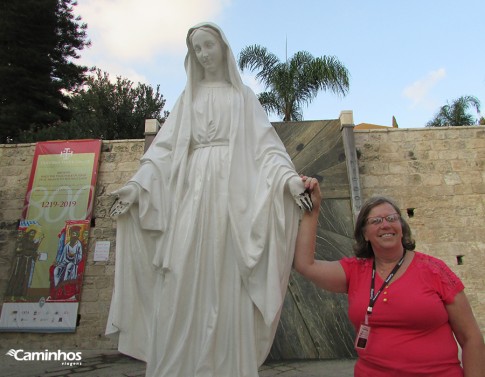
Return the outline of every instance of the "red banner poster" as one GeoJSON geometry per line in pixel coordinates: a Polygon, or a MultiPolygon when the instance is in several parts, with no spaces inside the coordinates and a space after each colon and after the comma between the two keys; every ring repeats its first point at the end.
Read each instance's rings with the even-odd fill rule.
{"type": "Polygon", "coordinates": [[[0,331],[49,332],[71,332],[75,331],[85,265],[88,252],[87,248],[101,145],[101,140],[77,140],[73,141],[37,142],[24,206],[18,230],[13,264],[0,320],[0,331]]]}

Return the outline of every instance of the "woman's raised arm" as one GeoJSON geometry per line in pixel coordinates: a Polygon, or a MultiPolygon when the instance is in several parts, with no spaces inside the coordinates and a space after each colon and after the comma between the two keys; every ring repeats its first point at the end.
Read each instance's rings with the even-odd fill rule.
{"type": "Polygon", "coordinates": [[[294,261],[293,265],[295,270],[321,288],[329,291],[343,293],[347,293],[347,286],[345,273],[341,265],[338,261],[332,261],[314,260],[318,220],[321,198],[321,194],[318,179],[303,176],[302,178],[306,189],[310,192],[313,205],[312,212],[304,211],[300,224],[297,236],[294,261]]]}

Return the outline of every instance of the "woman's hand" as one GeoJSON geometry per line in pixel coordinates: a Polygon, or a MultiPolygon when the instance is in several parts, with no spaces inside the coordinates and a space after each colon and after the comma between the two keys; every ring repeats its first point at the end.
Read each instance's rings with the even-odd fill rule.
{"type": "Polygon", "coordinates": [[[346,282],[346,276],[342,267],[338,261],[315,260],[316,243],[318,220],[320,208],[321,194],[319,183],[317,179],[312,177],[302,176],[301,179],[304,185],[305,189],[310,195],[313,207],[312,212],[305,212],[301,220],[298,232],[295,250],[294,263],[295,270],[321,288],[329,291],[343,293],[347,291],[346,282]]]}
{"type": "Polygon", "coordinates": [[[312,207],[314,211],[318,212],[320,207],[320,203],[322,199],[319,181],[315,178],[310,177],[306,176],[301,176],[305,189],[305,192],[309,193],[312,204],[312,207]]]}
{"type": "Polygon", "coordinates": [[[313,208],[313,204],[310,196],[310,192],[307,190],[303,180],[295,176],[288,180],[288,186],[289,190],[298,206],[302,209],[307,210],[305,211],[311,212],[313,208]]]}

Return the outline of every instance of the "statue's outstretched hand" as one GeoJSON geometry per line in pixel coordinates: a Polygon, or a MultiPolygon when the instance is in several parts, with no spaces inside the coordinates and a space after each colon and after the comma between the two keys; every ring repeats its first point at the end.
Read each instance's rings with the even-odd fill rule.
{"type": "Polygon", "coordinates": [[[305,188],[305,185],[302,178],[296,176],[291,178],[288,182],[288,186],[289,190],[296,202],[299,207],[304,210],[311,212],[313,208],[313,203],[311,199],[309,190],[305,188]]]}
{"type": "Polygon", "coordinates": [[[116,196],[115,202],[113,204],[110,210],[110,217],[117,217],[127,212],[133,203],[137,202],[139,191],[137,184],[127,184],[127,185],[118,190],[114,191],[110,195],[116,196]]]}

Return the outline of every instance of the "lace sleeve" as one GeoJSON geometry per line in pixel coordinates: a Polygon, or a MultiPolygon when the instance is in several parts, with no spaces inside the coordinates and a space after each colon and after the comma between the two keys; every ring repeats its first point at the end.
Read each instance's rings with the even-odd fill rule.
{"type": "Polygon", "coordinates": [[[422,254],[420,256],[420,262],[421,272],[424,273],[425,280],[429,282],[439,294],[445,304],[449,304],[453,302],[455,295],[464,289],[464,285],[457,275],[440,259],[428,255],[422,254]]]}

